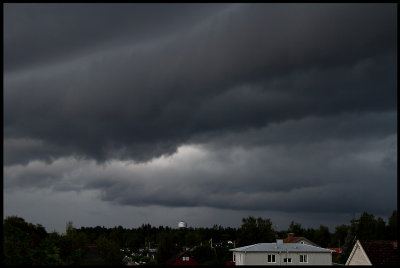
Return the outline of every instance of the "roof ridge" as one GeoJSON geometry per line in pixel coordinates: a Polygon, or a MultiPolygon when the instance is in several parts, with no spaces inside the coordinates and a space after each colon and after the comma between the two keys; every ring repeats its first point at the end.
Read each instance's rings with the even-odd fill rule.
{"type": "Polygon", "coordinates": [[[232,249],[229,250],[232,251],[252,251],[256,252],[260,251],[274,251],[285,250],[294,251],[315,252],[334,252],[336,251],[330,249],[306,244],[292,243],[281,243],[274,242],[270,243],[259,243],[232,249]]]}

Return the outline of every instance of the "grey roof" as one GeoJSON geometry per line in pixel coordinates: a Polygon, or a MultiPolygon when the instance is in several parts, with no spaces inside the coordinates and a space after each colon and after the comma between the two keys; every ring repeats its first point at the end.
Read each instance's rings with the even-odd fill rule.
{"type": "Polygon", "coordinates": [[[237,252],[315,252],[328,253],[333,252],[335,251],[319,247],[304,244],[294,243],[258,243],[260,244],[256,244],[237,248],[231,249],[230,250],[230,251],[237,252]]]}

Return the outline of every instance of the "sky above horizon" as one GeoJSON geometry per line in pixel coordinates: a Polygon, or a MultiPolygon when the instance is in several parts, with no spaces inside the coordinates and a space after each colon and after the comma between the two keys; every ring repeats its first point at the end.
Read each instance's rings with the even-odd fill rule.
{"type": "Polygon", "coordinates": [[[365,211],[387,219],[397,207],[397,4],[159,4],[53,4],[4,3],[3,140],[3,217],[17,215],[34,224],[41,224],[49,231],[64,232],[68,220],[76,226],[137,227],[144,223],[175,227],[181,219],[191,227],[240,226],[242,218],[250,216],[270,218],[276,229],[285,230],[293,220],[306,228],[318,228],[322,223],[331,230],[365,211]]]}

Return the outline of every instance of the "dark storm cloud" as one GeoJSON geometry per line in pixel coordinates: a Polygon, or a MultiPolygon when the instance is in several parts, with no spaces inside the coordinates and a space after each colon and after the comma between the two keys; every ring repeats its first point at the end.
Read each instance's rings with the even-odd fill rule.
{"type": "Polygon", "coordinates": [[[396,146],[396,136],[390,136],[377,142],[369,140],[345,141],[330,141],[290,145],[260,146],[252,150],[233,149],[207,155],[206,159],[195,159],[189,166],[194,169],[191,173],[174,166],[178,171],[160,173],[161,179],[154,184],[136,177],[141,183],[137,184],[130,181],[109,187],[100,187],[103,191],[103,200],[112,201],[120,204],[131,205],[163,204],[169,206],[207,206],[228,209],[245,209],[273,210],[291,212],[306,211],[339,213],[353,210],[360,211],[367,206],[372,212],[389,213],[392,208],[389,204],[393,204],[396,194],[392,186],[395,181],[396,167],[385,163],[389,158],[392,164],[397,161],[391,150],[392,146],[396,146]],[[363,198],[354,198],[353,193],[356,191],[372,198],[367,201],[363,198]],[[199,162],[204,164],[202,168],[197,167],[199,162]],[[218,163],[218,168],[211,163],[218,163]],[[382,191],[388,195],[381,196],[382,191]]]}
{"type": "Polygon", "coordinates": [[[120,205],[139,206],[159,205],[171,207],[209,207],[238,210],[270,210],[290,212],[342,213],[352,211],[361,211],[367,207],[370,212],[386,214],[392,211],[397,189],[392,185],[396,183],[396,154],[392,152],[396,145],[396,134],[377,138],[364,138],[353,140],[330,140],[288,145],[280,144],[255,147],[251,149],[233,148],[224,151],[218,150],[212,151],[199,147],[181,147],[172,158],[158,159],[145,164],[133,164],[112,162],[102,167],[97,165],[92,161],[78,161],[74,159],[60,159],[50,164],[39,162],[32,162],[25,166],[16,165],[5,168],[5,189],[18,189],[22,184],[26,188],[51,189],[58,192],[73,191],[99,191],[102,200],[120,205]],[[355,191],[361,195],[354,195],[355,191]],[[387,165],[388,161],[394,164],[387,165]]]}
{"type": "Polygon", "coordinates": [[[237,133],[229,133],[205,140],[195,141],[202,146],[188,145],[180,148],[176,154],[141,164],[113,161],[105,165],[97,165],[93,161],[64,158],[48,163],[36,161],[25,165],[13,165],[5,168],[5,188],[11,190],[21,188],[49,188],[56,192],[75,191],[82,192],[95,190],[100,191],[102,200],[120,205],[139,206],[159,205],[173,207],[177,206],[192,207],[204,206],[223,209],[246,210],[270,210],[290,212],[305,211],[319,213],[345,213],[351,211],[361,211],[367,207],[371,212],[386,214],[392,211],[396,195],[396,188],[397,154],[396,111],[358,116],[353,114],[327,117],[313,117],[273,124],[258,130],[254,129],[237,133]],[[360,197],[354,193],[360,193],[360,197]]]}
{"type": "Polygon", "coordinates": [[[130,4],[68,4],[64,3],[52,4],[5,4],[4,9],[4,45],[6,49],[4,67],[6,72],[21,69],[31,68],[36,65],[50,62],[54,63],[75,55],[81,55],[100,48],[106,48],[124,42],[138,42],[150,39],[155,39],[167,35],[171,32],[192,24],[198,20],[204,19],[226,6],[218,4],[212,5],[190,4],[130,4]]]}
{"type": "Polygon", "coordinates": [[[208,148],[229,148],[233,146],[240,146],[244,148],[249,148],[271,144],[291,146],[298,144],[311,144],[326,141],[349,141],[360,139],[377,139],[397,133],[397,111],[390,111],[392,112],[358,114],[348,113],[332,116],[318,117],[312,116],[302,118],[298,120],[289,120],[279,123],[274,123],[262,128],[255,128],[242,132],[232,132],[222,136],[218,135],[198,135],[190,141],[193,143],[205,144],[208,148]]]}
{"type": "Polygon", "coordinates": [[[5,51],[6,59],[4,123],[5,151],[12,151],[12,141],[31,140],[42,146],[27,145],[26,153],[21,147],[10,155],[5,154],[5,162],[11,164],[36,159],[54,159],[72,154],[102,161],[112,158],[131,159],[145,161],[163,154],[173,154],[179,145],[197,137],[263,127],[271,123],[315,115],[331,115],[354,112],[358,113],[395,110],[397,106],[396,73],[397,18],[395,5],[356,4],[286,5],[265,4],[249,5],[218,5],[218,12],[207,6],[184,27],[177,24],[192,16],[196,5],[144,7],[117,5],[44,5],[26,6],[16,4],[5,7],[5,51]],[[24,56],[22,43],[31,43],[35,56],[24,56]],[[162,22],[176,16],[182,16],[166,26],[162,22]],[[161,20],[148,19],[155,16],[161,20]],[[26,20],[18,21],[22,15],[26,20]],[[137,28],[133,25],[147,25],[137,28]],[[142,13],[138,17],[131,14],[142,13]]]}
{"type": "Polygon", "coordinates": [[[122,214],[124,207],[143,209],[158,206],[161,214],[177,208],[187,209],[193,213],[215,210],[238,217],[241,212],[254,211],[258,215],[272,211],[290,215],[310,213],[328,219],[329,212],[334,215],[365,211],[388,216],[396,205],[397,138],[397,6],[393,4],[206,4],[6,4],[5,8],[4,35],[4,190],[12,203],[5,206],[9,211],[26,208],[26,202],[37,193],[38,205],[52,198],[61,204],[60,209],[87,215],[86,208],[76,208],[76,200],[86,200],[96,214],[96,223],[112,205],[122,214]],[[77,196],[73,203],[67,200],[77,196]]]}

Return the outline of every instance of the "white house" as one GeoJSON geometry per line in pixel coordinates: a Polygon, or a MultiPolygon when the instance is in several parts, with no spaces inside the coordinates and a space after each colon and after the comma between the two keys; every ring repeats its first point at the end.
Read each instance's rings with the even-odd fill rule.
{"type": "Polygon", "coordinates": [[[398,245],[397,241],[388,241],[384,240],[378,241],[361,241],[357,240],[346,262],[346,265],[398,265],[398,245]]]}
{"type": "Polygon", "coordinates": [[[332,265],[332,250],[309,245],[297,243],[283,243],[282,240],[278,240],[277,243],[261,243],[242,247],[229,250],[233,252],[233,262],[237,265],[332,265]]]}

